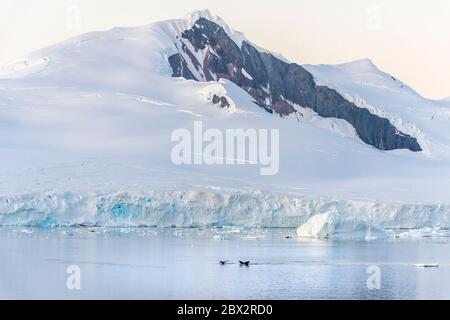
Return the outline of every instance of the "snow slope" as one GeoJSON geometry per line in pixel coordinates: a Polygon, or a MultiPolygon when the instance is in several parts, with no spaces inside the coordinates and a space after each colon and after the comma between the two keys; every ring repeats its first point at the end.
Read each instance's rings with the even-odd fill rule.
{"type": "Polygon", "coordinates": [[[431,157],[450,158],[450,132],[448,124],[450,110],[446,104],[439,101],[431,101],[422,97],[410,87],[394,77],[378,69],[371,60],[366,59],[339,65],[308,65],[304,66],[315,78],[318,83],[335,89],[349,100],[353,102],[360,107],[367,108],[373,113],[389,119],[398,129],[416,138],[426,154],[431,157]]]}
{"type": "Polygon", "coordinates": [[[450,107],[450,97],[444,99],[443,98],[440,102],[449,107],[450,107]]]}
{"type": "Polygon", "coordinates": [[[438,102],[426,100],[401,82],[380,71],[369,60],[337,66],[306,66],[319,82],[335,88],[360,105],[390,118],[396,125],[415,136],[426,146],[425,152],[416,154],[407,151],[383,152],[369,146],[357,139],[345,123],[308,114],[309,120],[284,119],[268,114],[254,104],[251,97],[234,84],[223,80],[217,83],[201,83],[172,78],[167,58],[176,52],[176,37],[202,16],[220,23],[237,44],[246,39],[208,11],[199,11],[180,19],[161,22],[137,28],[116,28],[110,31],[89,33],[38,51],[13,64],[3,67],[0,81],[0,225],[62,225],[85,224],[110,225],[230,225],[298,227],[314,215],[330,212],[368,216],[380,226],[396,228],[450,227],[450,157],[449,108],[438,102]],[[280,170],[277,176],[261,176],[259,166],[245,165],[223,166],[212,165],[175,166],[170,159],[173,143],[170,138],[174,130],[184,128],[193,131],[194,121],[201,120],[207,129],[280,129],[280,170]],[[225,94],[234,104],[226,111],[211,102],[211,94],[225,94]]]}

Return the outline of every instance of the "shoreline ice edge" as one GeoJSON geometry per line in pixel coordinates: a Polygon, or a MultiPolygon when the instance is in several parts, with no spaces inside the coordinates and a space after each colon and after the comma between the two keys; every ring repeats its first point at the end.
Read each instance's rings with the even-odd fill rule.
{"type": "Polygon", "coordinates": [[[258,191],[250,192],[217,192],[185,190],[187,191],[176,191],[121,192],[105,194],[94,193],[82,194],[68,192],[60,193],[56,192],[34,193],[12,196],[0,196],[0,226],[59,227],[65,227],[82,225],[108,227],[216,227],[231,226],[255,228],[297,228],[305,224],[313,217],[325,214],[332,214],[340,223],[355,221],[383,229],[424,229],[429,228],[450,229],[450,205],[439,204],[378,203],[369,201],[339,200],[290,196],[258,191]]]}

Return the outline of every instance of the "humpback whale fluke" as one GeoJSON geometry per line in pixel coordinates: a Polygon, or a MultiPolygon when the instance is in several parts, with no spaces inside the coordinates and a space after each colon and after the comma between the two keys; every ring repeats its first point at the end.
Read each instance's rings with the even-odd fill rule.
{"type": "Polygon", "coordinates": [[[249,267],[250,265],[250,261],[239,261],[240,265],[240,266],[244,266],[249,267]]]}
{"type": "Polygon", "coordinates": [[[222,265],[226,265],[229,261],[230,260],[226,260],[224,261],[220,261],[218,262],[222,265]]]}

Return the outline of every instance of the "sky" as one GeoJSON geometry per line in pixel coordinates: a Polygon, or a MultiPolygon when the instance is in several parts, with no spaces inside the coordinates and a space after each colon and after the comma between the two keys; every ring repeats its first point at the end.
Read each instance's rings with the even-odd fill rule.
{"type": "Polygon", "coordinates": [[[224,1],[204,0],[49,0],[0,0],[0,64],[5,64],[21,58],[30,52],[85,32],[109,29],[118,26],[136,26],[148,24],[155,21],[182,17],[190,11],[207,8],[227,21],[234,29],[244,32],[249,40],[258,45],[281,54],[293,62],[304,64],[336,64],[369,57],[380,68],[410,85],[425,97],[439,99],[450,97],[450,0],[296,0],[228,0],[224,1]]]}

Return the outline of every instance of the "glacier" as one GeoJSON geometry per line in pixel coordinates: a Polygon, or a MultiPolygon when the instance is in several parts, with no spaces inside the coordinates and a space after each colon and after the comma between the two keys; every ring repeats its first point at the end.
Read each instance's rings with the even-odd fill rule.
{"type": "MultiPolygon", "coordinates": [[[[138,193],[121,192],[114,194],[81,194],[48,192],[44,194],[31,194],[13,197],[0,197],[0,225],[9,226],[50,227],[65,226],[148,227],[220,227],[235,226],[253,228],[294,228],[306,224],[315,224],[322,217],[326,217],[319,227],[323,229],[323,223],[340,227],[330,231],[338,233],[344,229],[348,233],[373,226],[373,230],[402,229],[437,229],[446,230],[450,224],[450,205],[415,205],[388,203],[375,203],[371,202],[294,197],[257,191],[249,193],[225,193],[185,190],[187,191],[173,191],[138,193]],[[333,219],[339,222],[330,223],[333,219]]],[[[321,232],[315,232],[312,236],[317,236],[321,232]]]]}

